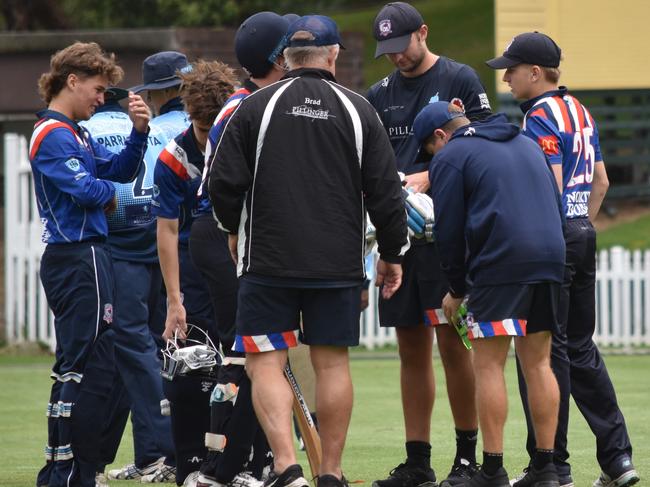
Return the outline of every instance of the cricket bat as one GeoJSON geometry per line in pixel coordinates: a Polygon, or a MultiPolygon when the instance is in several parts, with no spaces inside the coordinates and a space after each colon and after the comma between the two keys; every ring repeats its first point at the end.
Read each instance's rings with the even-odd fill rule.
{"type": "Polygon", "coordinates": [[[293,412],[296,418],[300,434],[303,440],[312,476],[314,478],[318,476],[322,457],[322,452],[320,438],[306,402],[301,392],[300,387],[287,361],[284,371],[286,377],[291,387],[293,395],[293,412]]]}

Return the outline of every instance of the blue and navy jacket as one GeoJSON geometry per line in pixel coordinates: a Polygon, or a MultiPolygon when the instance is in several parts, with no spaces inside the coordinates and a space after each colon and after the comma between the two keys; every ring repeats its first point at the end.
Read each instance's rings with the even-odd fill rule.
{"type": "Polygon", "coordinates": [[[559,89],[547,92],[522,104],[521,108],[525,115],[523,125],[523,132],[541,147],[551,164],[558,164],[562,166],[563,184],[562,198],[566,219],[583,218],[588,217],[588,203],[591,191],[594,172],[594,164],[602,161],[597,127],[588,110],[574,97],[570,95],[564,86],[559,89]]]}
{"type": "Polygon", "coordinates": [[[539,146],[520,133],[519,128],[507,122],[506,115],[498,114],[458,129],[446,146],[435,155],[430,171],[430,177],[436,214],[434,230],[442,267],[449,280],[452,294],[458,297],[466,294],[466,278],[475,286],[490,286],[515,283],[562,282],[564,270],[565,248],[560,198],[552,172],[539,146]]]}
{"type": "Polygon", "coordinates": [[[43,241],[49,243],[62,243],[81,242],[93,239],[104,239],[108,233],[107,219],[102,208],[115,197],[115,187],[111,181],[129,182],[137,176],[147,145],[147,134],[132,129],[121,152],[114,154],[95,141],[88,131],[61,113],[49,109],[38,113],[39,118],[30,142],[29,153],[40,216],[44,224],[43,241]]]}
{"type": "MultiPolygon", "coordinates": [[[[135,180],[126,184],[114,183],[117,200],[117,209],[107,217],[109,229],[107,242],[111,247],[112,255],[115,259],[135,262],[152,263],[157,262],[156,233],[155,217],[151,214],[151,198],[153,190],[153,174],[157,157],[168,141],[160,131],[154,126],[149,133],[147,150],[142,164],[135,180]]],[[[117,101],[109,101],[99,108],[91,119],[80,124],[89,131],[96,141],[115,154],[121,151],[132,127],[132,123],[126,112],[117,101]]]]}
{"type": "Polygon", "coordinates": [[[199,149],[194,136],[192,124],[187,129],[173,140],[161,151],[156,164],[154,175],[154,186],[152,202],[152,211],[155,216],[171,219],[179,219],[178,230],[179,245],[188,245],[191,225],[197,214],[199,199],[197,192],[201,183],[201,178],[204,162],[204,155],[199,149]]]}

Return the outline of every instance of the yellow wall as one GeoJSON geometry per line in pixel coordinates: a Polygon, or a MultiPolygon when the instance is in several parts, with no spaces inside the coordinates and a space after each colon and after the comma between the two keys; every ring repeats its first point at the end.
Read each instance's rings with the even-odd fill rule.
{"type": "MultiPolygon", "coordinates": [[[[501,55],[505,47],[516,34],[536,30],[550,35],[562,49],[563,60],[560,66],[562,72],[561,83],[572,89],[601,89],[650,88],[650,0],[495,0],[495,37],[496,55],[501,55]]],[[[504,72],[500,69],[497,73],[497,91],[508,92],[507,85],[500,80],[504,72]]]]}

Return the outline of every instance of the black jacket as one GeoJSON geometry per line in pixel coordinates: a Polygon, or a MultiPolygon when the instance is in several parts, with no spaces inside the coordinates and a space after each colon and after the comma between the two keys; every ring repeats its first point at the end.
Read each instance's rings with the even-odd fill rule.
{"type": "Polygon", "coordinates": [[[387,262],[399,262],[408,245],[406,219],[394,155],[387,136],[373,107],[361,96],[337,84],[329,72],[316,69],[299,69],[290,72],[280,81],[257,91],[242,101],[230,120],[217,144],[215,159],[209,177],[209,192],[219,224],[230,233],[239,233],[239,272],[282,277],[328,279],[360,279],[364,277],[365,215],[366,209],[376,227],[380,255],[387,262]]]}

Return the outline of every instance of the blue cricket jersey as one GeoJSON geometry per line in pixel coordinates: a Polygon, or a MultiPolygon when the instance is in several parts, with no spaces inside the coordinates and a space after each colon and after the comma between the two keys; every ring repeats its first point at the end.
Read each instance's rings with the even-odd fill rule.
{"type": "Polygon", "coordinates": [[[562,199],[564,212],[567,219],[588,217],[588,203],[594,175],[594,163],[602,161],[597,127],[588,110],[574,97],[570,95],[564,86],[559,89],[547,92],[522,104],[521,108],[524,113],[523,132],[540,146],[552,165],[561,164],[562,170],[562,199]]]}
{"type": "Polygon", "coordinates": [[[40,216],[44,224],[43,242],[52,243],[63,243],[80,242],[99,238],[104,239],[108,233],[108,226],[104,208],[115,196],[115,187],[111,181],[126,182],[133,180],[138,174],[147,145],[147,134],[132,129],[125,141],[123,150],[114,154],[95,141],[87,130],[61,113],[49,109],[38,113],[39,120],[36,125],[30,143],[29,153],[40,216]]]}

